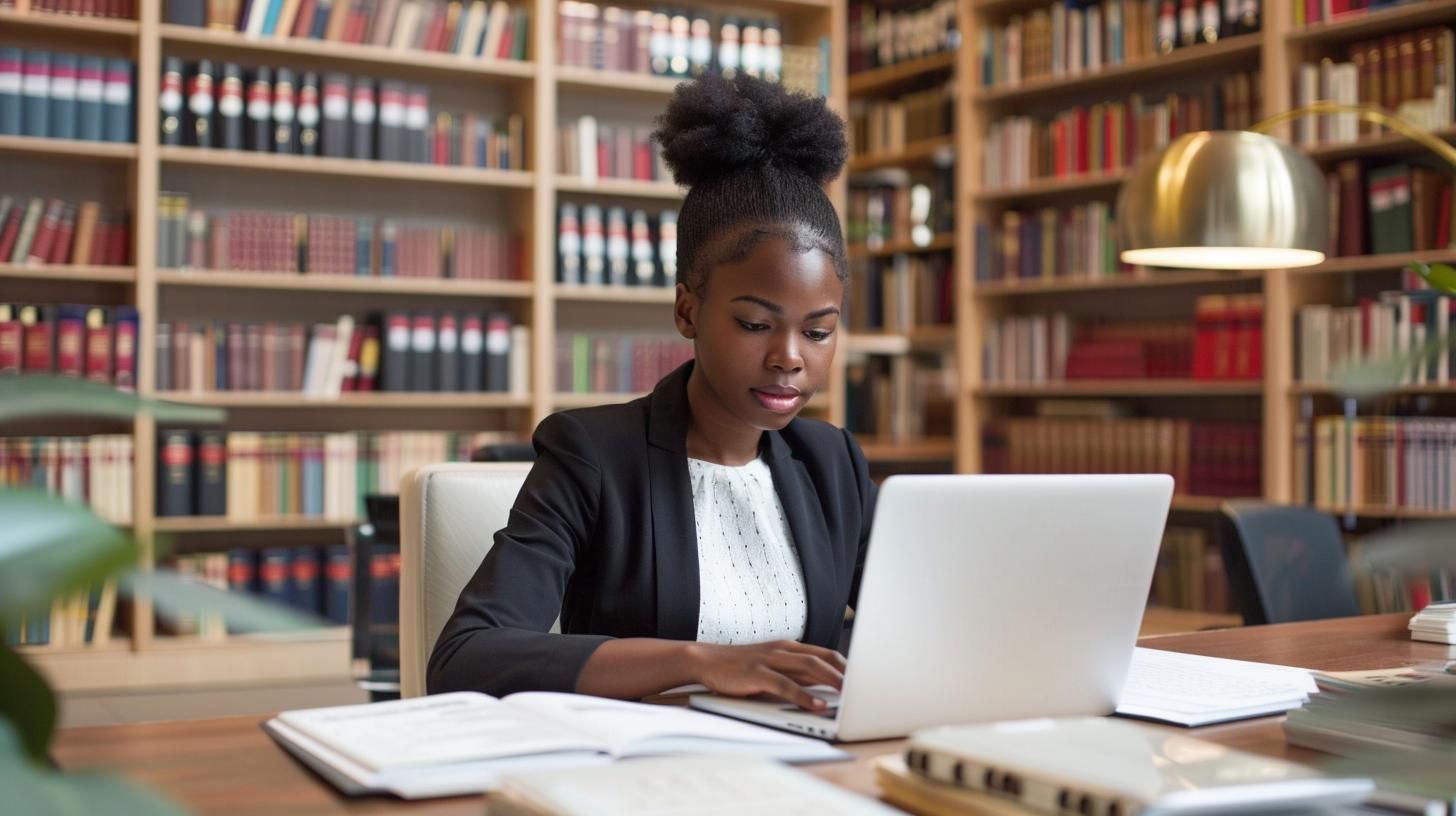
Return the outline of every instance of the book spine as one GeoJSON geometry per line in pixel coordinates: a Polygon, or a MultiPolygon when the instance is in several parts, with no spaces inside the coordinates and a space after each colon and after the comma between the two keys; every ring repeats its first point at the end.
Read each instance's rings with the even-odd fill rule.
{"type": "Polygon", "coordinates": [[[135,118],[133,106],[133,64],[126,59],[108,59],[104,92],[105,122],[105,140],[111,142],[127,143],[135,141],[133,123],[135,118]]]}
{"type": "MultiPolygon", "coordinates": [[[[103,119],[104,107],[105,65],[104,58],[98,57],[82,56],[78,63],[76,99],[77,103],[77,117],[76,138],[91,141],[100,141],[104,138],[103,119]]],[[[0,86],[3,86],[4,56],[0,53],[0,86]]],[[[6,132],[3,124],[5,117],[4,112],[0,110],[0,133],[6,132]]],[[[0,90],[0,109],[4,106],[3,90],[0,90]]]]}
{"type": "Polygon", "coordinates": [[[271,112],[273,128],[272,152],[283,154],[294,154],[298,152],[293,72],[286,68],[278,68],[275,75],[271,112]]]}
{"type": "Polygon", "coordinates": [[[226,500],[227,494],[227,464],[226,433],[221,431],[204,431],[197,435],[195,486],[197,491],[195,502],[197,514],[207,516],[225,516],[227,512],[226,500]]]}
{"type": "Polygon", "coordinates": [[[52,138],[77,139],[77,78],[78,60],[76,55],[57,53],[52,58],[49,88],[49,106],[50,122],[47,131],[52,138]]]}
{"type": "Polygon", "coordinates": [[[320,147],[320,101],[319,76],[313,72],[305,72],[302,76],[297,114],[299,152],[306,156],[318,155],[320,147]]]}
{"type": "Polygon", "coordinates": [[[366,160],[375,158],[373,133],[375,125],[376,114],[374,88],[372,79],[360,77],[354,80],[351,111],[352,131],[351,136],[352,158],[366,160]]]}
{"type": "Polygon", "coordinates": [[[209,148],[216,145],[215,128],[213,121],[214,107],[214,83],[213,66],[211,61],[204,59],[199,61],[188,83],[187,98],[187,124],[185,130],[185,139],[188,144],[198,147],[209,148]]]}
{"type": "Polygon", "coordinates": [[[256,69],[249,87],[245,114],[247,119],[246,140],[248,149],[257,152],[270,152],[273,146],[272,121],[272,76],[269,68],[261,67],[256,69]]]}
{"type": "Polygon", "coordinates": [[[22,126],[24,61],[21,49],[13,47],[0,47],[0,135],[19,135],[24,131],[22,126]]]}
{"type": "Polygon", "coordinates": [[[509,314],[497,313],[489,316],[486,326],[484,356],[484,389],[489,392],[507,392],[510,387],[510,377],[509,362],[511,354],[511,320],[509,314]]]}
{"type": "Polygon", "coordinates": [[[335,624],[346,625],[350,622],[350,599],[353,580],[353,565],[352,556],[347,545],[339,545],[328,548],[325,570],[325,587],[324,610],[327,618],[335,624]]]}
{"type": "Polygon", "coordinates": [[[61,306],[56,308],[55,349],[55,372],[66,377],[80,378],[84,372],[85,313],[83,307],[75,306],[61,306]]]}
{"type": "Polygon", "coordinates": [[[166,430],[158,432],[157,485],[157,516],[162,517],[187,516],[196,515],[193,500],[193,447],[190,433],[186,431],[166,430]]]}
{"type": "Polygon", "coordinates": [[[49,116],[48,112],[51,56],[48,51],[31,49],[26,51],[23,64],[22,89],[23,103],[21,135],[40,137],[49,136],[49,116]]]}

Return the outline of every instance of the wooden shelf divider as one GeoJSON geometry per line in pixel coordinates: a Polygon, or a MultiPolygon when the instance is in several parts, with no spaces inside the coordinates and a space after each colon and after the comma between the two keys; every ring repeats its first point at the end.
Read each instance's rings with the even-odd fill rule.
{"type": "Polygon", "coordinates": [[[391,277],[356,277],[352,276],[257,272],[222,270],[187,270],[164,269],[156,271],[155,278],[159,286],[352,293],[374,293],[391,295],[444,296],[480,298],[530,298],[534,287],[530,281],[391,277]]]}
{"type": "Polygon", "coordinates": [[[574,286],[557,284],[554,289],[556,300],[607,303],[672,304],[675,300],[675,289],[667,287],[645,286],[574,286]]]}
{"type": "Polygon", "coordinates": [[[979,387],[976,392],[981,397],[1022,397],[1119,396],[1174,397],[1198,398],[1212,396],[1237,396],[1258,397],[1263,395],[1263,381],[1174,379],[1147,378],[1138,380],[1070,380],[1040,384],[988,383],[979,387]]]}
{"type": "Polygon", "coordinates": [[[955,248],[956,237],[953,232],[935,234],[930,243],[922,246],[908,240],[889,242],[870,250],[862,243],[851,244],[848,249],[849,260],[891,257],[898,254],[917,254],[951,250],[955,248]]]}
{"type": "Polygon", "coordinates": [[[0,153],[16,153],[52,157],[124,162],[136,160],[138,153],[137,144],[127,143],[6,135],[0,135],[0,153]]]}
{"type": "Polygon", "coordinates": [[[530,406],[530,396],[504,393],[414,392],[345,392],[336,398],[310,397],[296,392],[194,391],[165,391],[157,393],[158,398],[180,403],[231,408],[352,409],[502,409],[525,408],[530,406]]]}
{"type": "Polygon", "coordinates": [[[10,9],[0,9],[0,29],[49,31],[93,37],[101,37],[123,41],[135,40],[140,31],[140,24],[135,20],[80,16],[53,12],[31,11],[23,13],[10,9]]]}
{"type": "Polygon", "coordinates": [[[1257,281],[1265,275],[1264,271],[1158,271],[1129,275],[1122,275],[1097,278],[1073,277],[1045,279],[1021,279],[976,282],[971,290],[974,297],[1011,297],[1023,295],[1036,295],[1131,290],[1149,288],[1184,287],[1257,281]]]}
{"type": "Polygon", "coordinates": [[[644,181],[625,179],[599,178],[594,181],[583,180],[579,177],[560,176],[556,179],[555,188],[561,192],[591,194],[608,196],[659,199],[670,201],[680,201],[685,194],[685,190],[670,181],[644,181]]]}
{"type": "Polygon", "coordinates": [[[848,160],[848,168],[851,173],[862,172],[901,166],[922,166],[932,163],[938,155],[944,152],[954,153],[955,147],[954,137],[947,136],[923,140],[907,144],[903,150],[892,152],[853,156],[848,160]]]}
{"type": "Polygon", "coordinates": [[[571,66],[559,65],[552,67],[558,86],[590,90],[594,94],[603,93],[611,95],[644,95],[652,97],[669,97],[684,79],[629,72],[588,69],[571,66]]]}
{"type": "Polygon", "coordinates": [[[853,99],[883,94],[920,81],[929,76],[937,75],[955,69],[956,51],[945,51],[925,57],[849,75],[847,83],[848,96],[853,99]]]}
{"type": "Polygon", "coordinates": [[[158,149],[159,159],[165,164],[213,167],[232,171],[249,170],[426,184],[513,189],[529,189],[535,180],[531,171],[449,166],[415,163],[362,160],[326,157],[308,157],[257,152],[170,146],[163,146],[158,149]]]}
{"type": "Polygon", "coordinates": [[[0,263],[0,278],[106,283],[131,284],[136,282],[137,275],[135,267],[129,266],[55,265],[35,265],[0,263]]]}
{"type": "Polygon", "coordinates": [[[1432,23],[1449,22],[1456,18],[1456,0],[1421,0],[1421,1],[1349,14],[1324,22],[1309,24],[1301,28],[1291,30],[1285,34],[1286,43],[1306,45],[1320,43],[1343,42],[1377,36],[1396,31],[1415,28],[1432,23]]]}

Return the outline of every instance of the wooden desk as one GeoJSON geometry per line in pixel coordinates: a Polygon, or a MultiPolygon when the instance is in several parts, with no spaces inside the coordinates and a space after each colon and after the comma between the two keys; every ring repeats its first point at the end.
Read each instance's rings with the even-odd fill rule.
{"type": "MultiPolygon", "coordinates": [[[[346,799],[291,758],[268,738],[253,717],[197,721],[67,729],[59,733],[54,752],[57,762],[66,769],[99,768],[123,774],[166,794],[199,814],[326,814],[393,813],[415,816],[482,816],[482,798],[468,797],[412,803],[388,798],[346,799]]],[[[1327,670],[1372,669],[1448,658],[1448,646],[1410,641],[1406,627],[1408,616],[1400,614],[1145,638],[1141,645],[1167,650],[1260,661],[1327,670]]],[[[1286,747],[1278,716],[1196,730],[1199,736],[1260,753],[1298,758],[1312,755],[1286,747]]],[[[807,767],[809,771],[847,788],[878,796],[868,758],[903,750],[901,739],[846,746],[858,760],[807,767]]]]}

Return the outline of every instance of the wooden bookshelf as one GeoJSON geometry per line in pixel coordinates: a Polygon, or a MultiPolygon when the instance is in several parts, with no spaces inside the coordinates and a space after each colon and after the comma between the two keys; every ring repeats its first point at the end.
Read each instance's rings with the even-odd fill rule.
{"type": "Polygon", "coordinates": [[[602,303],[671,304],[675,302],[676,288],[648,286],[573,286],[557,284],[554,288],[554,298],[559,301],[572,301],[602,303]]]}
{"type": "Polygon", "coordinates": [[[407,409],[412,410],[445,409],[505,409],[528,408],[531,404],[529,396],[505,393],[376,392],[346,392],[335,398],[306,396],[296,392],[263,392],[225,391],[217,392],[163,391],[156,394],[160,398],[180,403],[227,408],[352,409],[407,409]]]}
{"type": "Polygon", "coordinates": [[[1331,20],[1290,29],[1284,36],[1286,41],[1292,44],[1306,45],[1348,41],[1379,36],[1389,33],[1436,23],[1449,23],[1456,14],[1456,3],[1451,0],[1423,0],[1419,2],[1350,14],[1331,20]]]}
{"type": "Polygon", "coordinates": [[[1356,508],[1331,508],[1325,507],[1317,508],[1336,516],[1350,516],[1375,519],[1439,520],[1456,518],[1456,510],[1438,510],[1414,508],[1375,506],[1364,506],[1356,508]]]}
{"type": "Polygon", "coordinates": [[[0,9],[0,29],[21,32],[29,31],[59,33],[89,41],[104,39],[122,42],[135,41],[140,31],[138,21],[131,20],[91,17],[35,11],[23,13],[10,9],[0,9]]]}
{"type": "Polygon", "coordinates": [[[869,258],[885,258],[900,254],[917,254],[951,250],[955,249],[956,235],[952,232],[935,234],[928,244],[920,245],[908,240],[889,242],[872,249],[861,243],[851,244],[848,249],[848,254],[851,261],[869,258]]]}
{"type": "Polygon", "coordinates": [[[1004,205],[1035,200],[1058,199],[1074,201],[1115,191],[1129,175],[1131,171],[1120,170],[1073,175],[1066,177],[1036,179],[1027,184],[1007,187],[991,187],[980,190],[973,196],[976,203],[986,205],[1004,205]]]}
{"type": "Polygon", "coordinates": [[[912,351],[949,350],[955,343],[955,330],[953,326],[931,326],[918,328],[906,333],[878,332],[861,332],[847,333],[843,339],[844,349],[850,353],[892,355],[906,354],[912,351]]]}
{"type": "Polygon", "coordinates": [[[584,69],[572,66],[559,65],[552,67],[558,87],[587,90],[594,94],[629,95],[665,98],[671,96],[677,85],[684,81],[678,78],[628,72],[584,69]]]}
{"type": "Polygon", "coordinates": [[[5,135],[0,137],[0,153],[26,154],[34,156],[118,162],[134,161],[138,154],[137,144],[5,135]]]}
{"type": "Polygon", "coordinates": [[[570,176],[559,176],[556,180],[556,189],[560,192],[647,199],[658,199],[668,201],[680,201],[686,191],[670,181],[644,181],[624,179],[600,178],[592,181],[570,176]]]}
{"type": "Polygon", "coordinates": [[[1171,509],[1175,511],[1206,513],[1216,513],[1225,502],[1238,500],[1229,498],[1189,495],[1174,495],[1171,504],[1171,509]]]}
{"type": "Polygon", "coordinates": [[[0,278],[19,279],[29,279],[45,281],[71,281],[76,282],[130,284],[135,283],[137,276],[135,267],[71,265],[33,265],[0,263],[0,278]]]}
{"type": "Polygon", "coordinates": [[[1456,250],[1446,249],[1407,253],[1359,256],[1329,259],[1317,265],[1289,270],[1296,276],[1313,276],[1398,271],[1414,262],[1443,263],[1456,263],[1456,250]]]}
{"type": "Polygon", "coordinates": [[[1149,378],[1140,380],[1072,380],[1042,384],[990,383],[981,386],[976,393],[984,397],[1069,397],[1092,396],[1121,397],[1165,397],[1200,398],[1216,396],[1260,397],[1263,393],[1263,380],[1247,381],[1233,381],[1149,378]]]}
{"type": "Polygon", "coordinates": [[[1128,275],[1111,276],[1095,278],[1072,277],[1045,279],[1025,279],[975,282],[971,290],[974,297],[998,298],[1033,295],[1189,287],[1199,287],[1255,281],[1265,276],[1262,271],[1157,271],[1128,275]]]}
{"type": "Polygon", "coordinates": [[[879,463],[930,463],[951,461],[955,454],[955,442],[953,438],[941,438],[930,437],[904,442],[898,442],[870,437],[862,437],[858,440],[867,461],[879,463]]]}
{"type": "Polygon", "coordinates": [[[896,167],[908,167],[929,165],[943,152],[953,152],[955,148],[955,140],[953,135],[931,139],[921,140],[907,145],[900,151],[853,156],[848,160],[848,171],[853,173],[896,167]]]}
{"type": "MultiPolygon", "coordinates": [[[[1440,396],[1456,395],[1456,383],[1427,383],[1400,386],[1381,393],[1378,398],[1425,395],[1440,396]]],[[[1289,387],[1289,394],[1293,396],[1318,396],[1343,397],[1342,393],[1330,384],[1296,383],[1289,387]]],[[[1367,399],[1363,396],[1359,399],[1367,399]]]]}
{"type": "Polygon", "coordinates": [[[555,395],[553,402],[558,409],[567,409],[628,402],[646,395],[645,393],[607,393],[603,392],[587,393],[562,392],[555,395]]]}
{"type": "Polygon", "coordinates": [[[848,96],[852,99],[868,97],[885,94],[907,86],[922,82],[928,77],[952,71],[955,67],[956,55],[955,51],[946,51],[922,58],[875,69],[851,75],[847,83],[848,96]]]}
{"type": "Polygon", "coordinates": [[[226,517],[192,516],[188,517],[160,517],[156,519],[154,528],[158,533],[179,534],[192,534],[246,532],[312,531],[344,530],[357,524],[358,520],[321,518],[302,516],[291,516],[233,519],[226,517]]]}
{"type": "MultiPolygon", "coordinates": [[[[1347,159],[1408,153],[1422,153],[1427,149],[1401,134],[1388,133],[1380,136],[1361,139],[1353,142],[1320,144],[1316,146],[1302,148],[1306,154],[1316,161],[1329,162],[1347,159]]],[[[1447,127],[1431,131],[1435,136],[1449,142],[1456,142],[1456,127],[1447,127]]]]}
{"type": "Polygon", "coordinates": [[[530,298],[533,293],[532,281],[409,278],[395,277],[363,277],[214,270],[187,270],[161,269],[153,273],[158,286],[279,291],[300,291],[380,294],[384,295],[479,298],[530,298]]]}
{"type": "Polygon", "coordinates": [[[472,187],[530,189],[535,175],[529,171],[505,170],[412,163],[285,155],[258,152],[169,146],[160,146],[157,152],[162,163],[218,168],[233,171],[254,171],[353,178],[357,179],[472,187]]]}

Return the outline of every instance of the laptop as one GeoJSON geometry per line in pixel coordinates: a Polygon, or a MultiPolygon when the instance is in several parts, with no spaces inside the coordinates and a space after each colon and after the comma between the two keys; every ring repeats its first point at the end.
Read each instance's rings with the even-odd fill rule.
{"type": "Polygon", "coordinates": [[[1103,715],[1113,712],[1131,660],[1173,492],[1173,479],[1166,475],[1055,475],[1039,476],[913,475],[889,477],[880,489],[855,617],[852,647],[840,694],[816,688],[832,704],[823,712],[809,712],[782,701],[694,694],[690,704],[698,709],[829,740],[852,741],[903,737],[922,727],[1041,717],[1103,715]]]}

